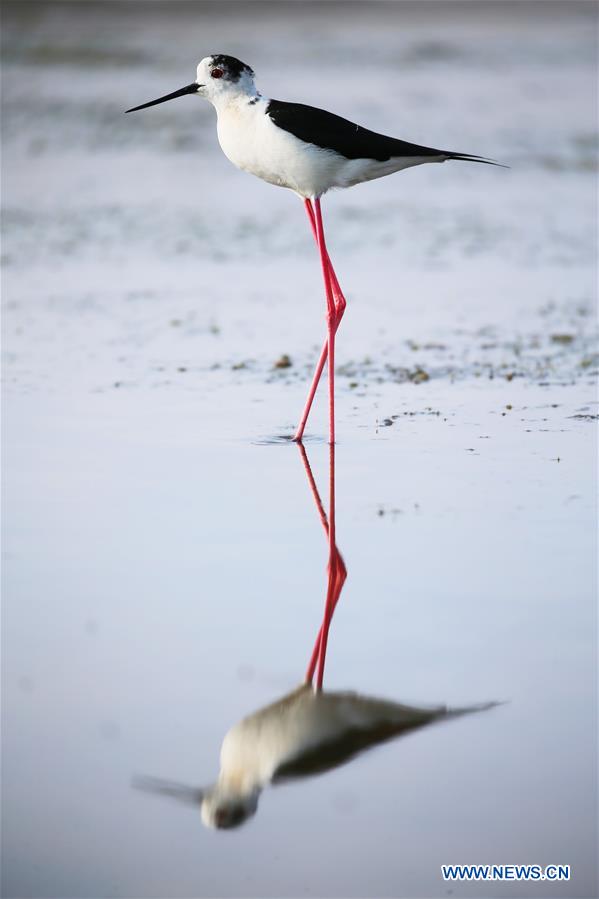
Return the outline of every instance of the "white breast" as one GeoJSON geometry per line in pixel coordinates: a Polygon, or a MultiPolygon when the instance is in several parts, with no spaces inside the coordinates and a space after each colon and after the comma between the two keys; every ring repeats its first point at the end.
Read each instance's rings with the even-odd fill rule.
{"type": "Polygon", "coordinates": [[[349,162],[337,154],[305,143],[289,133],[277,127],[265,112],[269,101],[262,98],[251,104],[244,98],[217,109],[217,133],[222,150],[234,165],[270,183],[293,190],[303,197],[320,196],[333,186],[346,186],[342,172],[349,162]]]}

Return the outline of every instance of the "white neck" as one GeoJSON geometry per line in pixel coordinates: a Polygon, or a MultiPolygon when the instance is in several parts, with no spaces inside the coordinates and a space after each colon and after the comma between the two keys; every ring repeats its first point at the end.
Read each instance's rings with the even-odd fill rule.
{"type": "Polygon", "coordinates": [[[243,73],[237,83],[227,85],[226,89],[216,91],[208,98],[217,110],[223,109],[232,105],[238,106],[244,103],[259,99],[261,96],[256,87],[253,78],[247,73],[243,73]]]}

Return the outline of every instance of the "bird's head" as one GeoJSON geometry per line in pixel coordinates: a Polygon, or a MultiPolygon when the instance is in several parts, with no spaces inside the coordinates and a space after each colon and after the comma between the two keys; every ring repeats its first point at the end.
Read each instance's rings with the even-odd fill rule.
{"type": "Polygon", "coordinates": [[[145,776],[138,776],[133,779],[132,786],[137,789],[157,795],[166,796],[184,804],[200,807],[202,820],[206,827],[221,829],[230,829],[238,827],[256,813],[260,791],[256,786],[245,791],[230,784],[226,785],[219,779],[214,785],[204,788],[199,788],[176,782],[145,776]]]}
{"type": "Polygon", "coordinates": [[[254,72],[249,66],[234,57],[223,54],[214,54],[201,60],[197,67],[196,80],[190,84],[178,90],[157,99],[127,110],[129,112],[141,110],[187,94],[194,94],[207,99],[215,105],[228,99],[243,96],[256,96],[257,92],[254,81],[254,72]]]}
{"type": "Polygon", "coordinates": [[[233,57],[222,54],[214,54],[203,59],[197,66],[197,82],[201,87],[198,92],[205,97],[213,102],[223,97],[241,94],[248,95],[255,95],[254,71],[248,65],[233,57]]]}
{"type": "Polygon", "coordinates": [[[226,790],[218,781],[213,787],[208,789],[203,797],[201,804],[201,814],[203,822],[207,827],[219,829],[228,829],[235,828],[246,822],[257,810],[259,794],[259,790],[254,790],[248,793],[236,793],[226,790]]]}

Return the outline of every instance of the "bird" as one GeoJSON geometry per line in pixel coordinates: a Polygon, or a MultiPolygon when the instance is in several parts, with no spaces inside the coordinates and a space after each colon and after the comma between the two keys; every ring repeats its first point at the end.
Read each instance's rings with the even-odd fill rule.
{"type": "Polygon", "coordinates": [[[213,785],[203,788],[154,777],[140,776],[133,778],[132,785],[135,789],[169,797],[199,808],[205,827],[228,830],[240,826],[256,813],[261,794],[268,785],[294,781],[324,773],[350,761],[360,753],[404,734],[437,722],[491,709],[499,703],[491,702],[453,709],[442,705],[427,708],[407,705],[350,691],[314,691],[307,682],[266,706],[245,717],[226,733],[221,746],[219,776],[213,785]]]}
{"type": "Polygon", "coordinates": [[[209,828],[230,829],[240,826],[256,813],[260,796],[267,786],[326,772],[348,762],[358,754],[394,738],[436,722],[490,709],[500,703],[490,702],[452,709],[444,705],[418,707],[360,694],[352,690],[334,691],[323,689],[323,678],[328,632],[348,573],[336,543],[335,530],[335,445],[329,447],[329,515],[325,512],[304,445],[299,441],[298,447],[312,497],[329,544],[328,583],[323,617],[302,683],[288,693],[245,717],[227,732],[221,746],[219,776],[213,785],[203,788],[154,777],[140,776],[133,778],[133,788],[169,797],[200,808],[202,822],[209,828]]]}
{"type": "Polygon", "coordinates": [[[330,190],[350,187],[418,165],[456,160],[507,167],[491,159],[467,153],[447,151],[411,143],[374,132],[333,113],[308,105],[263,97],[256,87],[254,69],[231,55],[216,53],[202,59],[197,66],[195,81],[169,94],[126,110],[128,114],[187,95],[194,95],[210,101],[216,110],[218,140],[225,155],[236,167],[274,185],[290,189],[303,201],[320,258],[326,302],[325,312],[327,333],[306,400],[293,440],[301,441],[325,363],[328,369],[329,442],[335,443],[335,391],[334,387],[335,337],[347,305],[327,249],[320,200],[330,190]]]}

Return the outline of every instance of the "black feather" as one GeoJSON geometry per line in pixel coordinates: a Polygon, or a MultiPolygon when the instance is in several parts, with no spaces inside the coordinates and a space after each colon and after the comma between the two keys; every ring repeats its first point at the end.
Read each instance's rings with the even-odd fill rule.
{"type": "Polygon", "coordinates": [[[509,166],[490,159],[469,154],[447,152],[445,155],[448,160],[457,160],[482,163],[500,167],[509,168],[509,166]]]}
{"type": "Polygon", "coordinates": [[[469,161],[501,166],[501,163],[475,155],[452,152],[415,144],[376,133],[330,112],[303,104],[274,100],[269,101],[266,112],[275,125],[305,142],[327,150],[331,150],[348,159],[371,159],[382,162],[394,158],[428,157],[432,162],[436,157],[440,162],[448,159],[469,161]]]}
{"type": "Polygon", "coordinates": [[[373,159],[381,162],[400,157],[447,156],[443,151],[402,141],[373,132],[332,113],[307,105],[274,100],[270,100],[266,112],[277,127],[289,132],[299,139],[324,149],[332,150],[348,159],[373,159]]]}
{"type": "Polygon", "coordinates": [[[244,71],[253,77],[254,73],[250,66],[236,58],[225,54],[214,54],[210,57],[212,66],[223,69],[226,79],[234,83],[237,82],[244,71]]]}

